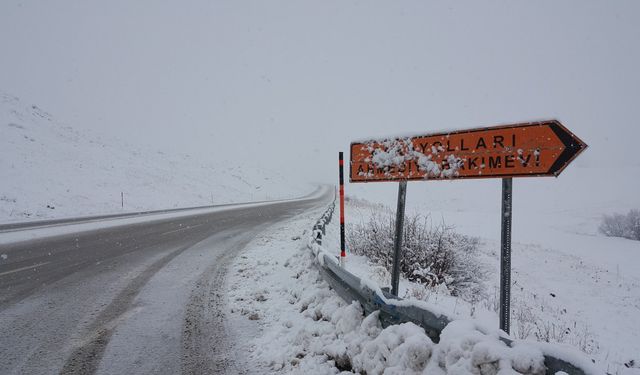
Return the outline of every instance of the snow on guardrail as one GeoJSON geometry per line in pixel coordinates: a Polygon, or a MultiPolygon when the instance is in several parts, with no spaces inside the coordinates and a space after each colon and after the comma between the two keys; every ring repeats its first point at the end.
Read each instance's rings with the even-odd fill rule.
{"type": "Polygon", "coordinates": [[[357,277],[340,266],[337,257],[325,251],[322,245],[322,240],[335,209],[335,200],[315,224],[308,240],[308,246],[317,260],[316,265],[323,277],[345,302],[359,301],[367,315],[379,310],[379,319],[384,327],[396,324],[411,322],[423,328],[427,336],[435,343],[431,359],[425,370],[445,372],[456,370],[471,373],[471,369],[479,369],[481,374],[495,374],[502,370],[525,374],[549,374],[593,375],[604,373],[593,364],[589,358],[574,348],[566,345],[514,340],[503,332],[485,327],[473,320],[451,318],[434,305],[419,301],[403,300],[383,291],[375,282],[357,277]]]}

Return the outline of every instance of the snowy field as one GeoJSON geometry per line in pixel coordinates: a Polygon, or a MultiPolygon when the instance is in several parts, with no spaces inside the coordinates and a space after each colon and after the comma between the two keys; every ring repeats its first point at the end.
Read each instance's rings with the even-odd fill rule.
{"type": "Polygon", "coordinates": [[[209,205],[299,197],[312,191],[313,187],[262,168],[257,163],[238,162],[232,154],[226,156],[228,160],[203,160],[196,156],[135,147],[123,140],[75,130],[72,126],[56,120],[53,116],[37,106],[0,91],[0,173],[2,180],[0,187],[0,223],[101,214],[209,205]],[[124,193],[124,208],[120,194],[124,193]]]}

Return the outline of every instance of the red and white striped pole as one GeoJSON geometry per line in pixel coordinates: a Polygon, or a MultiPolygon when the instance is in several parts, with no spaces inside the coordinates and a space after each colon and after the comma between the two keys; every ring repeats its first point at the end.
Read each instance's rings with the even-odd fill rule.
{"type": "Polygon", "coordinates": [[[339,177],[340,211],[340,246],[341,250],[340,257],[340,263],[343,268],[346,262],[345,239],[345,231],[344,200],[344,175],[343,168],[344,170],[343,152],[339,152],[339,177]]]}

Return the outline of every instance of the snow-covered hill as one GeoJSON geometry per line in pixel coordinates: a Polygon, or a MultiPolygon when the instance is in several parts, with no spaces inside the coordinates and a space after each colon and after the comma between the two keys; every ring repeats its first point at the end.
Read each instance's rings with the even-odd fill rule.
{"type": "Polygon", "coordinates": [[[39,219],[205,205],[293,197],[303,195],[313,189],[310,185],[289,180],[280,174],[251,165],[239,165],[232,155],[214,155],[215,160],[205,160],[189,155],[177,155],[166,151],[141,149],[117,139],[109,139],[77,130],[59,121],[38,106],[25,102],[14,96],[0,92],[0,223],[39,219]],[[124,196],[124,209],[121,205],[121,192],[124,196]]]}

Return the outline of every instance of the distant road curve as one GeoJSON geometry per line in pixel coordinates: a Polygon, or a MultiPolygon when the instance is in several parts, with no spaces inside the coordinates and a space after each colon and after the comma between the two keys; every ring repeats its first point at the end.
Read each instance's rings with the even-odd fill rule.
{"type": "Polygon", "coordinates": [[[332,187],[325,186],[308,196],[300,199],[141,213],[4,225],[0,227],[0,361],[0,374],[121,374],[125,373],[158,374],[243,373],[246,369],[235,368],[221,305],[227,263],[255,236],[273,224],[327,203],[334,195],[332,187]]]}
{"type": "MultiPolygon", "coordinates": [[[[232,207],[249,204],[282,202],[296,200],[299,198],[290,199],[257,201],[238,203],[234,203],[215,205],[196,206],[192,207],[142,211],[119,213],[100,215],[94,215],[68,218],[39,220],[0,224],[0,233],[8,231],[30,229],[40,227],[45,227],[78,223],[93,222],[108,219],[116,219],[134,217],[139,217],[151,215],[191,211],[192,210],[197,210],[213,208],[232,207]]],[[[308,196],[313,196],[323,188],[318,188],[308,196]]]]}

